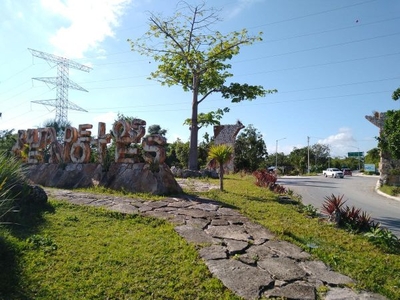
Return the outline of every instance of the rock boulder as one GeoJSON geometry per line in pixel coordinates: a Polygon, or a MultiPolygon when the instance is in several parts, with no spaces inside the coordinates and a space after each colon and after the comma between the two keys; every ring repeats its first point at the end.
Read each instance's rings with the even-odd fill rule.
{"type": "Polygon", "coordinates": [[[151,168],[148,164],[142,163],[129,164],[119,163],[115,163],[111,164],[107,171],[104,171],[101,164],[94,163],[80,164],[71,163],[69,164],[33,164],[27,166],[27,176],[33,183],[47,187],[54,187],[67,189],[93,187],[94,186],[102,186],[117,190],[123,190],[128,192],[149,193],[157,195],[178,194],[183,191],[176,181],[168,166],[164,164],[159,165],[157,169],[151,168]]]}

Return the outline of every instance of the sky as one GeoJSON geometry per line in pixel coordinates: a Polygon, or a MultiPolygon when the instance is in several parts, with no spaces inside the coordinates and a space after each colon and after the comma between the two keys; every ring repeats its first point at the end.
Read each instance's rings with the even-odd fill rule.
{"type": "MultiPolygon", "coordinates": [[[[253,36],[263,31],[263,40],[241,48],[240,53],[230,61],[233,82],[261,85],[266,89],[278,89],[277,93],[249,101],[231,103],[217,94],[212,94],[199,107],[199,112],[208,112],[228,106],[231,110],[221,119],[221,124],[234,124],[239,120],[246,126],[252,125],[263,137],[270,155],[276,152],[288,154],[294,149],[318,143],[329,145],[332,156],[346,157],[349,152],[366,152],[377,146],[378,128],[365,119],[366,115],[400,108],[400,102],[392,100],[391,95],[400,85],[400,1],[396,0],[302,0],[205,0],[206,7],[218,9],[221,21],[214,28],[225,34],[246,28],[253,36]]],[[[189,140],[190,131],[183,121],[191,116],[191,94],[180,87],[161,86],[157,81],[148,79],[150,72],[155,71],[157,64],[149,57],[132,52],[127,39],[135,40],[148,32],[150,12],[169,18],[177,9],[179,1],[171,0],[28,0],[24,1],[2,0],[0,7],[0,130],[37,128],[55,117],[55,107],[32,102],[55,99],[57,90],[54,86],[31,78],[57,77],[57,65],[33,55],[29,49],[63,57],[74,62],[76,66],[83,65],[91,68],[89,72],[69,68],[69,79],[88,91],[68,90],[68,100],[86,111],[67,110],[68,119],[75,128],[80,124],[93,124],[92,136],[97,136],[97,122],[105,122],[109,132],[118,113],[145,120],[148,126],[156,124],[167,130],[167,140],[172,143],[178,138],[185,142],[189,140]]],[[[206,127],[199,130],[200,142],[206,132],[213,136],[213,127],[206,127]]],[[[203,2],[188,0],[190,4],[197,5],[203,2]]]]}

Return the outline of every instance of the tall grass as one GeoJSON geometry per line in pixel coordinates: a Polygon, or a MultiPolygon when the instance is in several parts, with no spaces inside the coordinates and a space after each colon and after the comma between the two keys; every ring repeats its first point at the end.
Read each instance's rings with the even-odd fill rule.
{"type": "Polygon", "coordinates": [[[7,213],[13,209],[14,202],[17,197],[22,193],[23,189],[26,184],[26,180],[22,166],[20,161],[13,157],[7,156],[4,152],[0,152],[0,223],[4,219],[7,213]]]}

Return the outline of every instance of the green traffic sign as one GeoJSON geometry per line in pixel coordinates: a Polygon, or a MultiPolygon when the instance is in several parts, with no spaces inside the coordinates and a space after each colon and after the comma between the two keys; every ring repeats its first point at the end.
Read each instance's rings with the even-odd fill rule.
{"type": "Polygon", "coordinates": [[[365,154],[363,152],[348,152],[348,157],[361,157],[365,154]]]}

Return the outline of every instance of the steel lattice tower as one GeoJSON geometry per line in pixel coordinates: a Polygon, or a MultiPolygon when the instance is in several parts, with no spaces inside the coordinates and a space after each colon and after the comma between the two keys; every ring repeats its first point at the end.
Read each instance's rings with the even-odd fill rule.
{"type": "Polygon", "coordinates": [[[68,98],[68,89],[72,88],[78,90],[88,92],[88,91],[69,79],[69,68],[73,68],[82,71],[89,72],[91,68],[73,61],[66,58],[28,48],[32,55],[57,65],[57,77],[37,77],[31,79],[42,81],[48,84],[54,85],[56,88],[56,99],[31,101],[35,103],[56,107],[56,115],[55,120],[61,124],[65,124],[68,120],[67,113],[68,115],[68,109],[87,112],[86,110],[69,101],[68,98]]]}

